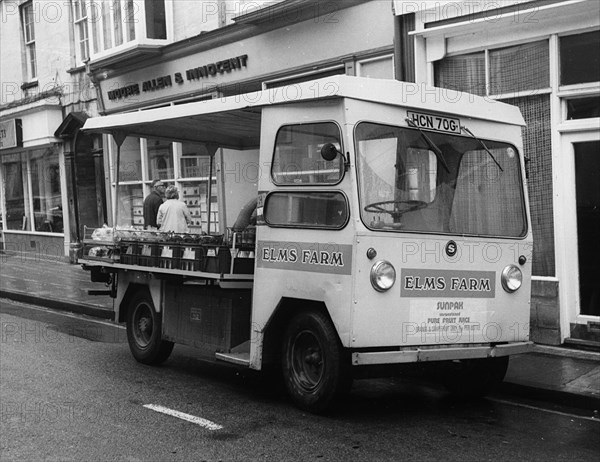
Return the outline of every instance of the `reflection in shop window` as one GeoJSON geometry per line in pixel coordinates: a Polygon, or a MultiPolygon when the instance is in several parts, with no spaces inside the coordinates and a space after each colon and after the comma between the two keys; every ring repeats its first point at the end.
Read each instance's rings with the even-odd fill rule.
{"type": "Polygon", "coordinates": [[[215,173],[214,160],[204,144],[182,143],[182,155],[180,159],[180,176],[191,181],[182,182],[180,199],[187,205],[191,215],[190,232],[195,233],[202,231],[212,233],[219,232],[219,209],[217,199],[217,189],[215,173]]]}
{"type": "MultiPolygon", "coordinates": [[[[141,181],[142,179],[141,157],[140,142],[139,138],[127,137],[121,146],[120,151],[119,178],[119,182],[136,181],[141,181]]],[[[112,166],[116,165],[117,149],[116,143],[112,142],[111,150],[112,156],[112,166]]]]}
{"type": "Polygon", "coordinates": [[[211,156],[209,155],[207,150],[203,145],[187,143],[182,143],[182,155],[180,159],[180,173],[182,178],[207,178],[211,170],[211,156]]]}
{"type": "Polygon", "coordinates": [[[63,232],[63,215],[60,182],[60,178],[58,158],[58,154],[50,150],[45,151],[38,151],[33,154],[31,158],[31,187],[33,198],[33,216],[35,231],[48,232],[63,232]]]}
{"type": "Polygon", "coordinates": [[[24,185],[26,180],[23,176],[23,166],[18,155],[16,155],[17,160],[13,162],[4,163],[4,177],[6,205],[6,228],[10,230],[30,230],[29,223],[27,216],[25,205],[25,192],[24,185]]]}
{"type": "Polygon", "coordinates": [[[26,152],[22,154],[3,155],[3,180],[5,187],[6,215],[6,229],[13,230],[63,233],[64,229],[58,153],[52,149],[44,149],[26,152]],[[29,161],[29,174],[27,166],[29,161]]]}
{"type": "Polygon", "coordinates": [[[147,139],[147,146],[148,156],[149,178],[152,179],[174,179],[173,158],[173,147],[172,143],[167,141],[154,139],[147,139]]]}
{"type": "Polygon", "coordinates": [[[136,184],[134,185],[119,185],[118,200],[119,210],[118,208],[117,225],[120,226],[132,226],[143,227],[144,223],[143,212],[143,192],[141,184],[136,184]]]}

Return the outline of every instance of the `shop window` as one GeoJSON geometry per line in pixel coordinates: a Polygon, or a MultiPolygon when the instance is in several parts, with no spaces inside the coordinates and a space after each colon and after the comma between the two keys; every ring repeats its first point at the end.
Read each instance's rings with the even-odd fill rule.
{"type": "Polygon", "coordinates": [[[600,81],[600,57],[598,51],[600,48],[600,31],[596,31],[586,33],[561,37],[559,38],[560,46],[560,81],[561,85],[569,85],[600,81]]]}
{"type": "Polygon", "coordinates": [[[46,151],[38,151],[32,154],[31,159],[31,189],[33,197],[33,223],[35,231],[48,232],[63,232],[63,215],[60,182],[60,178],[58,158],[58,154],[50,150],[46,151]]]}
{"type": "Polygon", "coordinates": [[[567,120],[571,120],[591,118],[595,118],[600,117],[600,96],[593,96],[591,97],[585,97],[569,99],[566,101],[567,109],[567,120]]]}
{"type": "Polygon", "coordinates": [[[338,192],[277,192],[269,195],[266,200],[264,208],[265,223],[272,226],[322,228],[340,229],[345,226],[349,217],[347,201],[344,195],[338,192]]]}
{"type": "MultiPolygon", "coordinates": [[[[142,176],[141,159],[140,142],[139,138],[128,137],[122,144],[120,150],[119,179],[120,182],[136,181],[142,181],[142,176]]],[[[111,148],[112,160],[112,165],[116,165],[117,147],[113,140],[111,148]]],[[[113,181],[117,179],[114,177],[113,181]]]]}
{"type": "Polygon", "coordinates": [[[182,143],[182,154],[180,158],[180,176],[191,181],[182,182],[180,199],[187,205],[192,217],[192,222],[189,230],[194,233],[199,233],[200,231],[214,233],[219,232],[219,210],[217,198],[217,186],[216,182],[214,158],[209,154],[206,146],[201,144],[182,143]]]}
{"type": "Polygon", "coordinates": [[[78,63],[81,63],[89,58],[89,43],[87,19],[87,10],[84,0],[72,0],[72,6],[73,14],[74,32],[76,44],[76,58],[78,63]]]}
{"type": "Polygon", "coordinates": [[[219,211],[217,197],[217,188],[216,179],[213,178],[209,185],[208,177],[205,181],[182,182],[182,194],[180,198],[188,207],[191,215],[192,221],[190,225],[190,231],[197,234],[201,231],[209,233],[214,233],[219,232],[219,211]]]}
{"type": "Polygon", "coordinates": [[[6,229],[13,230],[30,230],[30,223],[28,219],[28,211],[26,208],[26,203],[25,191],[26,177],[23,176],[24,170],[24,166],[20,159],[20,157],[17,153],[14,160],[4,163],[4,176],[6,207],[6,229]]]}
{"type": "Polygon", "coordinates": [[[469,93],[481,96],[486,96],[485,56],[484,52],[475,53],[448,57],[436,62],[434,66],[435,82],[435,86],[469,93]]]}
{"type": "Polygon", "coordinates": [[[21,18],[24,38],[26,59],[27,77],[30,81],[37,77],[36,40],[35,37],[35,14],[33,6],[33,2],[28,2],[21,7],[21,18]]]}
{"type": "Polygon", "coordinates": [[[341,151],[341,134],[338,126],[332,122],[321,123],[292,125],[281,127],[277,134],[272,170],[273,180],[278,184],[298,185],[303,184],[334,184],[340,181],[343,174],[344,156],[340,153],[332,160],[328,161],[323,158],[321,151],[326,144],[338,151],[341,151]]]}
{"type": "Polygon", "coordinates": [[[550,88],[549,73],[549,48],[548,41],[544,40],[500,49],[490,50],[489,54],[490,82],[489,94],[499,95],[546,88],[550,88]]]}
{"type": "Polygon", "coordinates": [[[173,158],[173,146],[171,142],[162,140],[152,139],[148,139],[147,143],[149,175],[148,179],[174,179],[173,158]]]}
{"type": "Polygon", "coordinates": [[[211,170],[211,158],[206,147],[204,145],[188,143],[182,143],[182,155],[180,159],[180,174],[182,178],[207,178],[211,170]]]}
{"type": "Polygon", "coordinates": [[[60,171],[58,157],[58,153],[52,149],[27,151],[22,154],[14,154],[3,156],[3,182],[5,186],[6,216],[6,229],[13,230],[48,232],[60,233],[64,232],[61,188],[60,183],[60,171]]]}
{"type": "Polygon", "coordinates": [[[528,159],[529,178],[527,182],[531,212],[532,230],[534,236],[532,268],[534,276],[555,276],[554,228],[553,209],[552,149],[551,142],[550,96],[545,94],[501,100],[502,102],[518,106],[525,120],[526,126],[522,128],[523,136],[524,152],[528,159]]]}
{"type": "Polygon", "coordinates": [[[118,198],[118,208],[117,225],[122,226],[134,226],[143,227],[144,223],[143,210],[143,190],[141,184],[136,184],[132,185],[119,185],[118,198]]]}

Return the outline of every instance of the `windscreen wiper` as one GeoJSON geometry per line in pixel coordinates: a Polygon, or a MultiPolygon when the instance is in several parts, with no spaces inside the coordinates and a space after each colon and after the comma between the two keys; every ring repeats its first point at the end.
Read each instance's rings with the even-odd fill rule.
{"type": "Polygon", "coordinates": [[[430,149],[434,152],[437,158],[442,164],[448,173],[450,173],[450,170],[446,162],[442,152],[440,149],[425,133],[412,119],[406,118],[407,123],[411,128],[415,128],[418,130],[430,149]]]}
{"type": "Polygon", "coordinates": [[[478,142],[489,155],[501,171],[503,171],[503,169],[494,156],[481,139],[477,138],[467,127],[463,126],[460,128],[478,142]]]}

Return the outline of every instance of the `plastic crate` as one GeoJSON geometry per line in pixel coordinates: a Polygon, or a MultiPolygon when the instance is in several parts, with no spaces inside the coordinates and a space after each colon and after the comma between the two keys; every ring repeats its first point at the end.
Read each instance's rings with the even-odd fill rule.
{"type": "Polygon", "coordinates": [[[206,272],[217,273],[230,273],[231,267],[231,252],[228,246],[206,246],[206,272]]]}
{"type": "Polygon", "coordinates": [[[159,244],[151,242],[140,242],[138,246],[138,251],[137,264],[141,266],[155,267],[160,265],[158,261],[159,255],[159,244]]]}
{"type": "Polygon", "coordinates": [[[158,265],[160,268],[175,269],[180,269],[180,260],[182,252],[182,246],[173,242],[168,244],[159,244],[159,248],[158,265]]]}
{"type": "Polygon", "coordinates": [[[130,241],[122,240],[120,243],[120,262],[123,264],[137,265],[140,248],[138,241],[130,241]]]}
{"type": "Polygon", "coordinates": [[[204,271],[206,266],[206,247],[199,244],[187,244],[185,243],[180,245],[180,269],[187,271],[204,271]]]}

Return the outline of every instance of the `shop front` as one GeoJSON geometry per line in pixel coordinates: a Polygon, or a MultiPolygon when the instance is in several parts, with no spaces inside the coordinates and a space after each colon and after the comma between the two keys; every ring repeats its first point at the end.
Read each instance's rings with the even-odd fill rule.
{"type": "Polygon", "coordinates": [[[64,258],[68,253],[69,240],[65,238],[65,229],[69,229],[69,218],[65,211],[67,207],[64,155],[62,143],[52,135],[62,119],[61,107],[57,105],[46,106],[40,105],[27,111],[15,112],[0,119],[0,173],[2,180],[2,238],[3,248],[7,251],[21,255],[31,255],[41,258],[64,258]]]}
{"type": "MultiPolygon", "coordinates": [[[[307,17],[271,8],[238,17],[233,24],[164,47],[159,57],[145,57],[135,65],[115,57],[90,63],[91,72],[98,83],[103,114],[122,114],[125,121],[129,112],[243,94],[250,99],[254,93],[259,99],[264,92],[281,93],[283,85],[292,85],[285,89],[287,99],[298,98],[296,83],[340,74],[364,76],[375,78],[394,78],[394,18],[389,3],[353,1],[317,15],[311,2],[307,17]]],[[[237,149],[224,139],[221,145],[229,148],[193,143],[194,121],[188,123],[189,137],[181,133],[169,143],[152,137],[152,132],[145,137],[126,137],[118,145],[110,135],[104,139],[106,164],[108,200],[118,227],[143,227],[143,199],[149,194],[152,180],[159,179],[164,183],[177,186],[192,215],[191,232],[222,233],[233,224],[238,212],[251,197],[224,191],[217,192],[217,177],[229,177],[246,186],[248,192],[256,189],[262,170],[259,164],[258,150],[250,152],[237,149]],[[121,161],[117,170],[117,156],[121,161]]]]}

